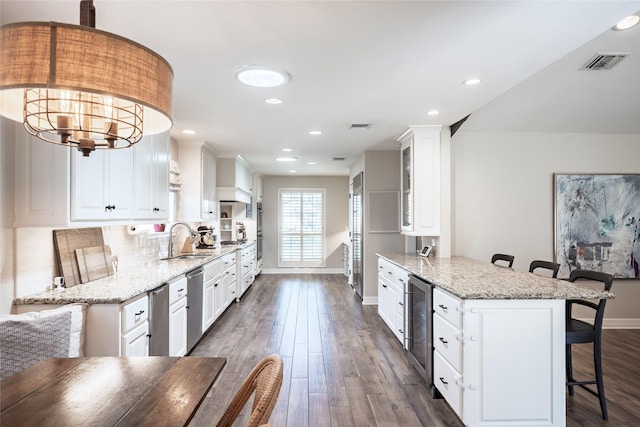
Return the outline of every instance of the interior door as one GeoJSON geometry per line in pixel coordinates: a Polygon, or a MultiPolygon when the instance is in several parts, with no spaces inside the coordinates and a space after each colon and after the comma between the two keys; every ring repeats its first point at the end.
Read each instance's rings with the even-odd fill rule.
{"type": "Polygon", "coordinates": [[[363,257],[362,224],[363,214],[362,210],[363,202],[363,172],[353,177],[352,184],[352,215],[351,222],[352,226],[351,235],[351,246],[353,285],[354,289],[358,295],[362,298],[363,294],[363,257]]]}

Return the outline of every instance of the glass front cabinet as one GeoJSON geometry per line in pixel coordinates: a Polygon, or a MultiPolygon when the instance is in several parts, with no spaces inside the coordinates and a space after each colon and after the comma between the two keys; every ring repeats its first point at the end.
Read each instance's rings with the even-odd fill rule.
{"type": "Polygon", "coordinates": [[[401,220],[401,232],[406,235],[423,236],[440,236],[440,230],[440,146],[442,126],[426,125],[422,126],[412,126],[397,139],[401,144],[401,165],[402,169],[401,184],[402,191],[401,220]]]}

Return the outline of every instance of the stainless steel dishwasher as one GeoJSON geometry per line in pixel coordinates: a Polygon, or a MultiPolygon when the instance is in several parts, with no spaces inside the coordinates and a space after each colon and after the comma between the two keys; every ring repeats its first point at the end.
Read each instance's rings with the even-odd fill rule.
{"type": "Polygon", "coordinates": [[[169,356],[169,283],[149,292],[150,307],[149,320],[150,324],[149,339],[149,356],[169,356]]]}
{"type": "Polygon", "coordinates": [[[202,337],[203,298],[203,281],[204,269],[201,267],[186,273],[187,283],[187,352],[188,354],[202,337]]]}

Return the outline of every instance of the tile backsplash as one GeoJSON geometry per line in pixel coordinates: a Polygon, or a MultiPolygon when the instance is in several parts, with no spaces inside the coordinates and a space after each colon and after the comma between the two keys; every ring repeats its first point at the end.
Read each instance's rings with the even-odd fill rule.
{"type": "MultiPolygon", "coordinates": [[[[59,274],[53,244],[53,230],[60,228],[37,227],[15,228],[16,256],[15,278],[16,276],[15,297],[20,297],[50,289],[52,278],[59,274]]],[[[108,226],[102,227],[104,242],[110,246],[112,254],[118,257],[118,268],[131,268],[150,258],[154,259],[166,256],[169,236],[168,232],[158,233],[153,232],[152,226],[136,226],[134,231],[130,226],[108,226]]],[[[183,238],[177,233],[174,245],[183,238]]]]}

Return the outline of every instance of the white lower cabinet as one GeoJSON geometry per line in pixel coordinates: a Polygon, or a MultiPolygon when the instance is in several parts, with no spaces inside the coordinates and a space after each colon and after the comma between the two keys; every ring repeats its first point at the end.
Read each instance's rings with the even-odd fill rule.
{"type": "Polygon", "coordinates": [[[222,289],[222,268],[223,264],[221,259],[216,259],[204,265],[203,291],[203,314],[202,329],[204,333],[214,322],[217,317],[220,313],[216,313],[216,308],[222,304],[222,301],[216,301],[221,298],[217,289],[222,289]]]}
{"type": "Polygon", "coordinates": [[[187,280],[184,276],[170,284],[169,291],[169,356],[184,356],[187,351],[187,280]]]}
{"type": "Polygon", "coordinates": [[[122,357],[148,356],[149,350],[149,341],[148,337],[149,331],[149,324],[146,322],[122,336],[122,357]]]}
{"type": "Polygon", "coordinates": [[[121,312],[122,316],[121,323],[121,334],[122,338],[121,351],[120,355],[125,357],[136,356],[148,356],[149,352],[149,342],[148,303],[148,298],[145,294],[142,298],[135,299],[122,305],[121,312]]]}
{"type": "Polygon", "coordinates": [[[236,300],[239,301],[239,299],[254,281],[256,268],[256,246],[254,243],[239,250],[239,254],[237,262],[237,287],[236,300]]]}
{"type": "Polygon", "coordinates": [[[564,325],[564,300],[463,300],[435,287],[433,297],[434,384],[465,424],[469,426],[565,426],[564,325]]]}
{"type": "Polygon", "coordinates": [[[231,304],[236,297],[237,287],[237,283],[236,276],[237,278],[236,265],[236,257],[235,253],[231,253],[223,256],[223,269],[224,267],[223,276],[223,290],[224,306],[225,308],[231,304]]]}
{"type": "Polygon", "coordinates": [[[405,326],[406,312],[405,300],[404,298],[408,281],[408,271],[380,257],[378,259],[378,313],[404,347],[406,345],[405,338],[406,324],[405,326]]]}

